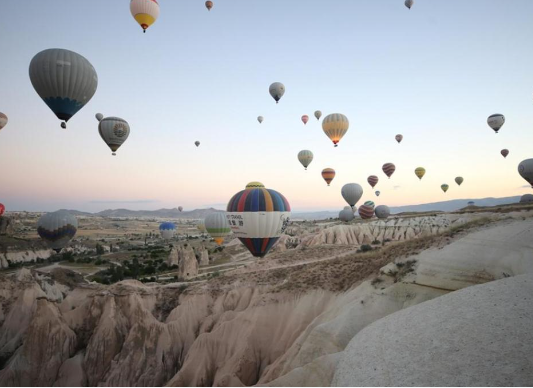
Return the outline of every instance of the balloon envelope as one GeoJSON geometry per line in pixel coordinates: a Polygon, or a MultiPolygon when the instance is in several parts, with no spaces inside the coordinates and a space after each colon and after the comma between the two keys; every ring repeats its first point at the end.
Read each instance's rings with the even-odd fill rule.
{"type": "Polygon", "coordinates": [[[102,113],[97,113],[96,112],[95,117],[97,120],[98,121],[100,122],[104,117],[102,113]]]}
{"type": "Polygon", "coordinates": [[[364,219],[369,219],[373,217],[374,213],[374,208],[373,206],[361,205],[358,210],[358,212],[361,218],[364,219]]]}
{"type": "Polygon", "coordinates": [[[522,177],[524,179],[533,187],[533,159],[526,159],[521,162],[518,167],[518,171],[519,173],[522,177]]]}
{"type": "Polygon", "coordinates": [[[305,126],[306,123],[307,125],[307,123],[309,119],[308,115],[303,115],[301,118],[301,119],[305,126]]]}
{"type": "Polygon", "coordinates": [[[382,167],[383,172],[390,178],[393,173],[394,173],[395,169],[395,165],[392,163],[385,163],[382,167]]]}
{"type": "Polygon", "coordinates": [[[308,166],[312,161],[313,159],[313,154],[311,151],[307,150],[303,150],[298,153],[298,159],[304,167],[306,171],[308,166]]]}
{"type": "Polygon", "coordinates": [[[344,222],[348,222],[354,219],[355,217],[352,208],[348,207],[345,207],[344,209],[339,212],[339,219],[344,222]]]}
{"type": "Polygon", "coordinates": [[[2,216],[4,214],[5,210],[5,206],[1,203],[0,204],[0,216],[2,216]]]}
{"type": "Polygon", "coordinates": [[[174,236],[176,227],[175,227],[174,223],[170,222],[164,222],[160,224],[159,229],[162,237],[167,240],[173,238],[174,236]]]}
{"type": "Polygon", "coordinates": [[[46,242],[49,247],[57,252],[64,248],[75,235],[78,227],[78,222],[76,218],[66,211],[61,210],[54,212],[45,214],[38,219],[37,227],[37,231],[40,237],[46,242]]]}
{"type": "Polygon", "coordinates": [[[4,128],[7,124],[8,122],[8,118],[4,113],[0,112],[0,130],[4,128]]]}
{"type": "Polygon", "coordinates": [[[199,141],[195,141],[195,145],[198,147],[200,144],[200,142],[199,141]]]}
{"type": "Polygon", "coordinates": [[[380,191],[375,191],[375,195],[378,196],[380,195],[380,191]]]}
{"type": "Polygon", "coordinates": [[[421,180],[423,176],[424,176],[426,172],[425,168],[421,167],[417,167],[415,170],[415,175],[421,180]]]}
{"type": "Polygon", "coordinates": [[[377,184],[379,180],[378,176],[372,175],[367,178],[367,181],[371,186],[373,189],[377,184]]]}
{"type": "Polygon", "coordinates": [[[181,206],[179,206],[178,209],[181,213],[183,211],[183,207],[181,206]]]}
{"type": "Polygon", "coordinates": [[[142,28],[143,32],[155,22],[159,16],[160,10],[157,0],[130,0],[130,11],[132,15],[137,22],[142,28]]]}
{"type": "Polygon", "coordinates": [[[32,85],[37,93],[59,119],[66,122],[80,110],[92,98],[96,91],[98,83],[97,73],[89,61],[81,55],[69,50],[59,49],[47,49],[36,54],[30,63],[29,74],[32,85]]]}
{"type": "Polygon", "coordinates": [[[497,133],[498,133],[499,129],[502,127],[505,122],[505,119],[504,115],[500,114],[493,114],[488,117],[487,122],[490,127],[497,133]]]}
{"type": "Polygon", "coordinates": [[[265,188],[265,185],[260,182],[256,181],[251,181],[253,182],[249,182],[245,187],[245,189],[260,188],[265,188]]]}
{"type": "Polygon", "coordinates": [[[211,10],[214,4],[212,3],[214,2],[209,0],[205,2],[205,5],[209,12],[211,10]]]}
{"type": "Polygon", "coordinates": [[[372,201],[367,201],[363,204],[372,208],[376,207],[375,206],[375,203],[372,201]]]}
{"type": "Polygon", "coordinates": [[[264,119],[263,116],[258,116],[257,119],[260,124],[262,123],[264,119]]]}
{"type": "Polygon", "coordinates": [[[341,194],[342,196],[349,205],[353,208],[358,201],[359,201],[363,194],[363,189],[360,184],[354,183],[348,183],[343,186],[341,190],[341,194]]]}
{"type": "Polygon", "coordinates": [[[507,149],[503,149],[501,150],[501,154],[505,159],[508,156],[509,152],[509,150],[507,149]]]}
{"type": "Polygon", "coordinates": [[[116,152],[121,145],[126,141],[128,137],[130,132],[130,128],[128,123],[124,119],[116,117],[108,117],[103,119],[99,123],[98,128],[100,136],[109,147],[112,151],[112,155],[116,155],[116,152]]]}
{"type": "Polygon", "coordinates": [[[380,205],[375,208],[375,215],[380,219],[385,219],[389,217],[390,215],[390,210],[388,206],[384,205],[380,205]]]}
{"type": "Polygon", "coordinates": [[[464,179],[461,177],[457,177],[456,176],[455,181],[459,186],[463,183],[464,179]]]}
{"type": "Polygon", "coordinates": [[[260,188],[249,188],[241,191],[235,194],[230,200],[227,206],[227,219],[232,231],[255,257],[264,257],[283,233],[288,225],[290,218],[290,206],[286,198],[280,193],[272,189],[260,188]]]}
{"type": "Polygon", "coordinates": [[[444,192],[445,192],[449,189],[449,185],[447,184],[443,184],[442,183],[441,188],[443,191],[444,192]]]}
{"type": "Polygon", "coordinates": [[[338,143],[346,133],[349,127],[349,123],[348,119],[345,115],[338,113],[328,114],[323,120],[322,123],[322,127],[325,134],[329,137],[336,147],[338,143]]]}
{"type": "Polygon", "coordinates": [[[326,182],[328,186],[329,186],[332,180],[334,179],[335,175],[335,170],[331,168],[324,168],[321,174],[323,178],[326,182]]]}
{"type": "Polygon", "coordinates": [[[224,239],[227,235],[231,233],[231,229],[228,223],[226,212],[218,212],[209,214],[205,219],[204,223],[206,230],[219,246],[223,243],[224,239]]]}
{"type": "Polygon", "coordinates": [[[320,110],[316,110],[314,113],[314,117],[315,116],[318,121],[322,115],[322,112],[320,110]]]}
{"type": "Polygon", "coordinates": [[[283,84],[279,82],[275,82],[270,85],[269,90],[270,95],[275,99],[276,103],[278,103],[281,98],[284,94],[285,92],[285,88],[283,84]]]}
{"type": "Polygon", "coordinates": [[[414,1],[415,0],[405,0],[404,5],[405,3],[405,6],[409,9],[411,9],[412,5],[413,7],[414,1]]]}
{"type": "Polygon", "coordinates": [[[399,134],[398,133],[395,137],[395,138],[398,143],[402,143],[401,142],[403,139],[403,135],[399,134]]]}

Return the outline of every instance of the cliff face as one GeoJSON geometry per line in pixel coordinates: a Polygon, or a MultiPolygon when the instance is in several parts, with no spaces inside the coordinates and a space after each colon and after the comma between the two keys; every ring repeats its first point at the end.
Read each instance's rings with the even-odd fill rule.
{"type": "MultiPolygon", "coordinates": [[[[252,385],[256,384],[275,385],[329,384],[345,348],[358,332],[379,319],[395,312],[468,286],[523,273],[533,272],[528,255],[533,248],[533,219],[523,221],[506,221],[426,250],[396,255],[402,245],[398,244],[370,254],[361,254],[344,256],[334,253],[306,265],[289,262],[281,268],[258,265],[184,288],[182,284],[148,285],[130,279],[110,286],[91,284],[71,284],[57,274],[46,275],[24,269],[15,276],[5,276],[0,279],[0,386],[28,385],[141,386],[252,385]],[[345,276],[343,289],[333,289],[330,283],[345,276]]],[[[308,248],[300,254],[309,254],[316,248],[308,248]]],[[[278,265],[282,262],[274,256],[272,260],[278,265]]]]}

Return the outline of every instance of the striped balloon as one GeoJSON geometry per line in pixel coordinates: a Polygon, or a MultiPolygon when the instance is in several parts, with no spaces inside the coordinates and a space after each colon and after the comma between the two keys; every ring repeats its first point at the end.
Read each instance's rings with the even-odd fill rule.
{"type": "Polygon", "coordinates": [[[372,175],[367,178],[367,181],[371,186],[373,189],[377,184],[379,180],[378,176],[372,175]]]}
{"type": "Polygon", "coordinates": [[[415,170],[415,175],[421,180],[423,176],[424,176],[426,172],[425,168],[421,167],[417,167],[415,170]]]}
{"type": "Polygon", "coordinates": [[[227,219],[232,231],[255,257],[264,257],[284,232],[290,220],[290,206],[286,198],[280,193],[272,189],[260,188],[253,188],[240,191],[231,198],[227,206],[227,219]]]}
{"type": "Polygon", "coordinates": [[[349,122],[347,117],[342,114],[338,113],[333,113],[325,117],[322,122],[322,126],[323,130],[327,136],[331,139],[336,148],[338,143],[341,139],[346,133],[349,127],[349,122]]]}
{"type": "Polygon", "coordinates": [[[206,230],[218,245],[221,245],[223,242],[225,237],[231,233],[231,229],[228,223],[226,212],[217,212],[209,214],[205,219],[204,223],[206,230]]]}
{"type": "Polygon", "coordinates": [[[76,218],[65,210],[60,210],[55,212],[45,214],[38,220],[37,227],[37,231],[40,237],[46,242],[49,247],[59,253],[69,242],[76,234],[78,226],[78,222],[76,218]]]}
{"type": "Polygon", "coordinates": [[[4,128],[7,124],[8,122],[8,118],[4,113],[0,112],[0,130],[4,128]]]}
{"type": "Polygon", "coordinates": [[[325,168],[324,170],[323,168],[322,174],[321,172],[323,178],[326,182],[329,187],[331,182],[334,179],[335,175],[335,170],[331,168],[325,168]]]}
{"type": "Polygon", "coordinates": [[[301,118],[301,119],[305,126],[306,123],[307,125],[307,123],[309,119],[308,115],[303,115],[301,118]]]}
{"type": "Polygon", "coordinates": [[[375,203],[372,201],[367,201],[363,204],[372,208],[376,207],[375,206],[375,203]]]}
{"type": "Polygon", "coordinates": [[[385,163],[382,167],[383,172],[390,178],[395,171],[395,165],[392,163],[385,163]]]}
{"type": "Polygon", "coordinates": [[[253,181],[251,182],[249,182],[245,187],[245,189],[261,188],[265,188],[264,184],[260,183],[262,182],[253,181]]]}
{"type": "Polygon", "coordinates": [[[395,138],[398,143],[402,143],[401,142],[403,139],[403,135],[399,134],[398,133],[395,137],[395,138]]]}
{"type": "Polygon", "coordinates": [[[312,161],[313,159],[313,154],[311,151],[307,150],[303,150],[298,153],[298,159],[304,167],[306,171],[308,166],[312,161]]]}
{"type": "Polygon", "coordinates": [[[442,191],[446,193],[449,188],[449,185],[447,184],[442,184],[441,187],[442,191]]]}
{"type": "Polygon", "coordinates": [[[366,205],[361,205],[358,210],[359,214],[362,219],[369,219],[373,217],[374,213],[374,207],[373,207],[366,205]]]}
{"type": "Polygon", "coordinates": [[[155,0],[130,0],[130,12],[134,18],[142,28],[143,32],[155,22],[159,16],[160,10],[158,2],[155,0]]]}
{"type": "Polygon", "coordinates": [[[507,149],[503,149],[501,150],[501,154],[505,159],[508,156],[509,152],[509,150],[507,149]]]}
{"type": "Polygon", "coordinates": [[[37,93],[60,120],[64,121],[61,126],[66,129],[66,122],[88,103],[95,93],[98,85],[98,78],[95,69],[86,58],[72,51],[61,49],[47,49],[36,54],[30,63],[29,74],[32,85],[37,93]]]}

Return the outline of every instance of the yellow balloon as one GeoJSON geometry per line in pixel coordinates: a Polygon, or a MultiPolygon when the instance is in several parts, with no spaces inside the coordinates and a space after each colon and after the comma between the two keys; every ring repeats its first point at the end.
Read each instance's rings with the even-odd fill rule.
{"type": "Polygon", "coordinates": [[[322,126],[323,130],[327,136],[331,139],[336,148],[338,143],[348,130],[349,124],[348,118],[342,114],[338,113],[333,113],[325,117],[322,122],[322,126]]]}
{"type": "Polygon", "coordinates": [[[265,188],[264,184],[260,183],[262,182],[252,181],[254,182],[250,182],[246,185],[245,189],[263,188],[265,188]]]}
{"type": "Polygon", "coordinates": [[[423,176],[424,176],[426,172],[425,168],[421,167],[419,167],[415,169],[415,175],[421,180],[423,176]]]}

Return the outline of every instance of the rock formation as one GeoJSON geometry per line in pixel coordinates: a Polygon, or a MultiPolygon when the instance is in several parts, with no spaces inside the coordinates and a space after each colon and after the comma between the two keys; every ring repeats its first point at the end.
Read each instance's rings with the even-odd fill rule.
{"type": "Polygon", "coordinates": [[[9,217],[4,216],[0,216],[0,236],[12,236],[14,231],[13,228],[13,220],[9,217]]]}

